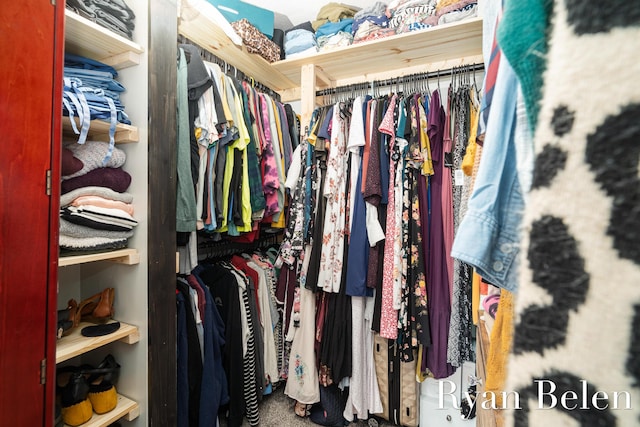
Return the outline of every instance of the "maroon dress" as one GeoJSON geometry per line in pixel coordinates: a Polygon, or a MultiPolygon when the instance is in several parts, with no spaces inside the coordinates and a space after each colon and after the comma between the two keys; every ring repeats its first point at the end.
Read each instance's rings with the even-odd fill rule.
{"type": "Polygon", "coordinates": [[[447,378],[455,372],[455,368],[447,362],[447,352],[449,325],[451,309],[450,296],[450,283],[452,279],[448,274],[444,236],[444,222],[442,206],[443,177],[445,173],[452,173],[444,164],[443,140],[446,130],[446,116],[441,104],[439,92],[434,90],[430,106],[428,125],[428,131],[434,168],[434,174],[430,179],[431,199],[431,220],[429,226],[429,249],[427,257],[427,297],[432,343],[423,354],[422,369],[427,368],[431,371],[436,379],[447,378]]]}

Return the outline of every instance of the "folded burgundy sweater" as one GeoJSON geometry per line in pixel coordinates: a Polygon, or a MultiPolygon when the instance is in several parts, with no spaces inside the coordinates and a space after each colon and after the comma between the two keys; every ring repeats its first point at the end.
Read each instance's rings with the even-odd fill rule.
{"type": "Polygon", "coordinates": [[[66,180],[61,182],[61,193],[64,194],[81,187],[94,186],[106,187],[120,193],[125,192],[131,183],[131,176],[121,168],[97,168],[81,176],[66,180]]]}

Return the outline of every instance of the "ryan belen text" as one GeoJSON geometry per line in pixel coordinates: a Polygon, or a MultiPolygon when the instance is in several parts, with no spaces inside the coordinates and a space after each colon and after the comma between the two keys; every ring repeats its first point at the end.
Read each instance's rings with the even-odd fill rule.
{"type": "MultiPolygon", "coordinates": [[[[567,390],[561,393],[557,391],[557,385],[551,380],[540,379],[533,381],[535,385],[537,401],[537,409],[545,410],[561,407],[567,410],[580,410],[631,409],[631,394],[627,391],[601,391],[589,392],[588,382],[580,379],[580,390],[567,390]]],[[[485,409],[522,409],[518,391],[503,391],[498,393],[490,391],[480,392],[473,400],[468,391],[464,391],[461,398],[466,399],[471,407],[479,406],[485,409]]],[[[439,380],[438,409],[444,409],[450,406],[445,404],[445,396],[450,397],[454,409],[460,409],[460,404],[457,389],[455,382],[447,380],[439,380]]]]}

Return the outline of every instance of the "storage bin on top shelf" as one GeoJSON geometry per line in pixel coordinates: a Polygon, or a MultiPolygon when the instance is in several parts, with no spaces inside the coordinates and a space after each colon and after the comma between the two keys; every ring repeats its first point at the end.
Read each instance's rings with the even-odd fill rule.
{"type": "Polygon", "coordinates": [[[274,12],[260,7],[249,4],[239,0],[206,0],[216,7],[227,20],[231,23],[242,19],[246,19],[262,33],[270,39],[273,37],[274,29],[274,12]]]}

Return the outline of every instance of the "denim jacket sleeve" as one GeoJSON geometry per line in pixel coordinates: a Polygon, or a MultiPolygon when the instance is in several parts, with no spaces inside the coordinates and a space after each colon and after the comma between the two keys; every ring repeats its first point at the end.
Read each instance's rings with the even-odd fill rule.
{"type": "Polygon", "coordinates": [[[517,174],[516,151],[514,139],[518,81],[516,76],[504,55],[501,60],[493,98],[491,113],[488,120],[484,147],[480,164],[473,191],[468,203],[468,210],[458,229],[452,250],[451,256],[474,266],[481,276],[493,284],[513,292],[517,289],[517,262],[520,240],[519,232],[524,202],[517,174]]]}

